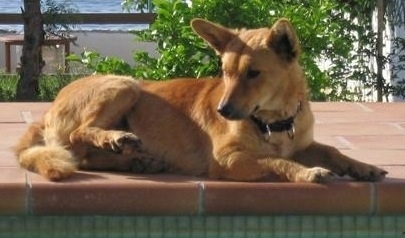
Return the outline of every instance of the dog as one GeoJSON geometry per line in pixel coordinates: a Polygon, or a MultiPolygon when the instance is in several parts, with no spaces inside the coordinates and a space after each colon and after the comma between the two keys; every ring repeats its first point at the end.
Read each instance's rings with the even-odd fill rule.
{"type": "Polygon", "coordinates": [[[220,57],[222,64],[222,76],[218,78],[193,79],[187,78],[159,81],[136,80],[130,77],[109,75],[95,75],[76,80],[62,89],[41,121],[33,123],[15,146],[15,152],[22,167],[38,173],[51,181],[58,181],[71,176],[77,169],[128,171],[152,173],[163,171],[173,173],[236,181],[256,181],[325,182],[335,175],[347,175],[358,181],[381,181],[388,172],[375,166],[357,161],[342,154],[336,148],[315,142],[313,138],[314,119],[310,107],[305,78],[298,61],[300,52],[299,40],[293,27],[287,19],[281,19],[269,28],[233,30],[203,19],[194,19],[191,23],[192,28],[220,57]]]}

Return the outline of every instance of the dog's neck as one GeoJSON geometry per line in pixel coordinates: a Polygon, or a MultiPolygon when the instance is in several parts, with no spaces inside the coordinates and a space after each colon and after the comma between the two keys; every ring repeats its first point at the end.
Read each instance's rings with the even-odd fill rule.
{"type": "Polygon", "coordinates": [[[270,137],[272,133],[276,133],[287,132],[288,138],[293,139],[295,135],[295,129],[294,122],[296,117],[300,111],[301,109],[301,102],[300,102],[297,107],[296,113],[292,116],[288,118],[283,120],[279,120],[271,123],[265,123],[264,121],[257,117],[253,115],[250,116],[250,118],[258,128],[266,137],[270,137]]]}

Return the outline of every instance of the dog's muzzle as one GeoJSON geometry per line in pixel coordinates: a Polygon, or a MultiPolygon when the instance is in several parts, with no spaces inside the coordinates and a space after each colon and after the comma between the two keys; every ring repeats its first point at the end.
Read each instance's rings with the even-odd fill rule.
{"type": "Polygon", "coordinates": [[[227,104],[223,104],[221,102],[218,106],[217,111],[220,115],[229,120],[239,120],[243,119],[247,117],[247,115],[239,110],[236,109],[233,105],[228,103],[227,104]]]}
{"type": "Polygon", "coordinates": [[[233,107],[229,104],[219,104],[217,110],[220,114],[222,116],[226,118],[230,116],[231,114],[232,116],[233,107]]]}

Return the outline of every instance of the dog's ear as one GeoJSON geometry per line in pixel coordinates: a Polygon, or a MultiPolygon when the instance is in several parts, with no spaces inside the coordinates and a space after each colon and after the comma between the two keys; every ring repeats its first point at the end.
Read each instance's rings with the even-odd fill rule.
{"type": "Polygon", "coordinates": [[[216,52],[219,55],[223,54],[227,45],[235,35],[232,31],[226,28],[203,19],[196,18],[191,21],[191,26],[195,33],[205,40],[216,52]]]}
{"type": "Polygon", "coordinates": [[[298,58],[299,52],[300,50],[298,37],[293,27],[290,22],[286,19],[280,19],[272,26],[270,35],[268,41],[268,45],[278,54],[285,60],[289,63],[298,58]]]}

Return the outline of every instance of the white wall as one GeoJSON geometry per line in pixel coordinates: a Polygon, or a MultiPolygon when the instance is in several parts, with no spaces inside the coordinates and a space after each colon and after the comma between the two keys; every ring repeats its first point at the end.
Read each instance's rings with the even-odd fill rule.
{"type": "MultiPolygon", "coordinates": [[[[392,75],[396,75],[396,78],[393,77],[390,82],[394,85],[398,82],[405,80],[405,70],[396,70],[391,68],[391,73],[392,75]]],[[[396,26],[394,27],[394,31],[392,35],[393,39],[399,37],[405,39],[405,24],[401,26],[396,26]]],[[[405,58],[405,51],[402,51],[399,55],[393,58],[393,65],[390,66],[392,66],[396,64],[401,64],[399,61],[399,57],[401,57],[405,58]]],[[[392,96],[392,101],[405,101],[403,98],[392,96]]],[[[392,52],[400,50],[393,47],[391,49],[391,54],[392,52]]],[[[405,65],[405,62],[402,62],[402,65],[405,65]]]]}
{"type": "MultiPolygon", "coordinates": [[[[135,36],[132,34],[124,32],[91,32],[76,32],[72,34],[78,37],[75,45],[71,44],[71,53],[79,54],[85,50],[93,50],[98,52],[104,56],[115,56],[123,59],[129,63],[134,64],[133,57],[133,51],[146,51],[153,55],[156,55],[155,48],[155,43],[141,42],[135,42],[135,36]]],[[[18,56],[17,58],[16,53],[19,53],[19,51],[14,45],[11,50],[11,64],[12,72],[15,72],[16,65],[18,56]]],[[[0,44],[0,70],[5,71],[4,52],[4,44],[0,44]]]]}

